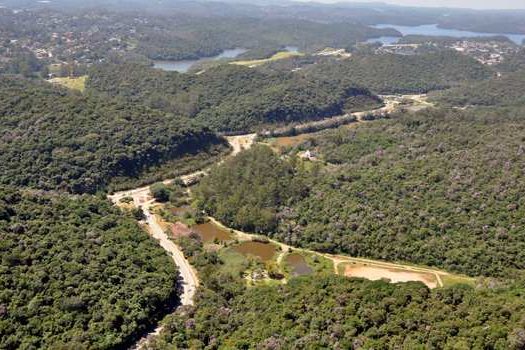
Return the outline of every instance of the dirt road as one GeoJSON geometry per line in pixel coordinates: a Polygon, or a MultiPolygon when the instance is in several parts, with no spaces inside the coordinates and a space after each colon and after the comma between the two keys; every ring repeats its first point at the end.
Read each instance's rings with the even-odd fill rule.
{"type": "MultiPolygon", "coordinates": [[[[139,191],[133,196],[134,201],[143,202],[142,207],[145,217],[144,221],[151,236],[157,240],[162,248],[169,254],[178,268],[182,283],[182,293],[180,296],[180,305],[193,305],[193,299],[199,283],[198,277],[187,259],[177,245],[172,242],[169,238],[158,222],[156,216],[151,212],[154,200],[148,200],[144,202],[144,191],[139,191]]],[[[131,349],[136,350],[142,349],[148,342],[150,338],[159,334],[164,329],[163,325],[158,325],[154,331],[149,333],[138,341],[131,349]]]]}
{"type": "MultiPolygon", "coordinates": [[[[133,199],[133,205],[138,208],[139,206],[144,211],[145,217],[144,223],[147,227],[149,234],[157,240],[163,249],[170,255],[177,266],[182,280],[183,291],[180,297],[182,305],[192,305],[194,296],[199,283],[198,277],[178,246],[171,241],[157,220],[156,216],[152,211],[155,202],[150,193],[150,186],[145,186],[136,189],[114,193],[114,194],[107,197],[117,206],[126,207],[121,201],[124,198],[129,197],[133,199]]],[[[226,137],[232,149],[229,157],[236,155],[244,149],[250,148],[255,142],[257,134],[242,135],[226,137]]],[[[395,109],[398,104],[397,101],[389,100],[385,99],[385,107],[377,110],[365,112],[360,112],[352,114],[360,121],[363,116],[372,112],[377,113],[389,112],[395,109]]],[[[194,182],[199,178],[208,174],[210,169],[209,168],[180,177],[185,184],[190,184],[194,182]]],[[[132,347],[132,349],[139,349],[143,348],[151,337],[158,334],[162,331],[163,327],[161,325],[152,332],[143,338],[132,347]]],[[[174,181],[173,179],[163,180],[163,184],[168,184],[174,181]]],[[[241,237],[247,238],[248,235],[237,231],[241,237]]],[[[283,248],[289,247],[282,243],[276,242],[283,248]]],[[[332,258],[335,265],[337,259],[332,258]]],[[[218,164],[224,162],[223,158],[218,164]]]]}
{"type": "MultiPolygon", "coordinates": [[[[197,289],[199,282],[197,275],[192,267],[180,249],[167,235],[152,211],[156,201],[151,197],[150,185],[135,189],[115,193],[107,197],[117,206],[122,206],[122,199],[128,197],[133,198],[133,206],[142,208],[145,216],[144,222],[150,235],[158,241],[160,246],[170,255],[178,268],[182,283],[182,293],[180,296],[181,305],[193,305],[193,298],[197,289]]],[[[249,135],[232,136],[226,138],[232,148],[230,156],[234,156],[244,149],[250,148],[253,144],[257,134],[247,134],[249,135]]],[[[139,340],[131,349],[142,349],[147,343],[150,338],[162,332],[163,326],[159,325],[155,330],[139,340]]],[[[180,178],[187,184],[202,176],[208,174],[209,168],[186,175],[180,178]]],[[[173,179],[169,179],[162,182],[166,184],[172,183],[173,179]]]]}

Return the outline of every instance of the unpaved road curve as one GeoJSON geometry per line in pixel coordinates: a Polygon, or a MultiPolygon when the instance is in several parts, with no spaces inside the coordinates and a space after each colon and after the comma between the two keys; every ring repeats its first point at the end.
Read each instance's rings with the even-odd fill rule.
{"type": "Polygon", "coordinates": [[[143,209],[146,218],[146,222],[148,226],[148,230],[153,238],[157,239],[162,248],[168,252],[177,266],[183,282],[182,285],[183,291],[180,297],[181,301],[181,305],[193,305],[193,297],[199,284],[198,277],[179,247],[172,241],[169,238],[157,221],[156,216],[152,214],[149,207],[143,209]]]}
{"type": "MultiPolygon", "coordinates": [[[[193,298],[199,283],[197,275],[179,248],[169,238],[161,226],[157,221],[156,216],[151,211],[152,207],[155,203],[151,196],[150,190],[150,186],[145,186],[136,189],[118,192],[107,197],[117,206],[124,206],[120,201],[124,198],[129,197],[133,199],[133,203],[135,207],[141,207],[145,215],[145,223],[151,236],[157,239],[162,248],[170,255],[177,266],[182,280],[183,293],[180,297],[181,305],[193,305],[193,298]]],[[[229,157],[235,156],[244,149],[249,149],[255,142],[257,134],[245,134],[247,135],[230,136],[226,138],[232,149],[229,157]]],[[[361,117],[371,112],[390,112],[396,108],[398,102],[385,99],[386,106],[377,110],[365,112],[352,113],[360,121],[361,117]]],[[[148,342],[151,337],[159,334],[164,327],[160,324],[155,330],[138,341],[131,349],[142,349],[148,342]]],[[[209,168],[179,177],[183,182],[187,184],[193,183],[195,179],[205,176],[209,173],[209,168]]],[[[174,181],[173,179],[163,180],[163,184],[168,184],[174,181]]],[[[224,163],[224,159],[217,163],[218,164],[224,163]]]]}
{"type": "MultiPolygon", "coordinates": [[[[151,211],[151,205],[155,203],[152,199],[142,205],[143,210],[145,217],[145,223],[151,236],[157,240],[162,248],[167,251],[178,268],[179,273],[181,277],[183,290],[180,296],[180,305],[193,305],[193,299],[199,283],[198,277],[187,259],[185,258],[183,253],[178,246],[173,243],[169,238],[158,222],[155,215],[151,211]]],[[[133,350],[138,350],[143,348],[148,343],[150,338],[159,335],[163,329],[163,325],[158,325],[153,332],[149,333],[138,341],[135,345],[130,348],[133,350]]]]}
{"type": "MultiPolygon", "coordinates": [[[[152,208],[155,202],[151,196],[150,185],[132,190],[118,192],[107,197],[117,206],[122,205],[121,199],[128,197],[132,198],[134,207],[142,207],[145,217],[144,223],[150,235],[157,240],[162,248],[171,256],[179,271],[181,277],[183,290],[180,299],[181,305],[193,305],[193,299],[199,283],[198,277],[188,261],[178,246],[171,241],[158,221],[154,213],[152,213],[152,208]]],[[[232,151],[229,156],[234,156],[243,150],[251,147],[255,140],[256,134],[245,135],[226,137],[232,148],[232,151]]],[[[139,340],[131,349],[142,349],[148,342],[151,337],[159,334],[164,327],[160,324],[155,330],[139,340]]],[[[206,175],[209,170],[202,170],[180,177],[185,182],[191,182],[195,178],[206,175]]],[[[174,180],[164,180],[163,183],[168,184],[174,180]]]]}

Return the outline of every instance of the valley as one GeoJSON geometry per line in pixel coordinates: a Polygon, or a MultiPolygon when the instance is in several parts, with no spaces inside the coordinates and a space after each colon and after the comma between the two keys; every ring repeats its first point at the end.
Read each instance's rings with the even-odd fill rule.
{"type": "Polygon", "coordinates": [[[0,9],[0,350],[106,350],[229,349],[270,350],[299,349],[452,349],[521,350],[525,348],[525,99],[524,11],[458,9],[343,2],[336,4],[258,0],[237,1],[57,0],[3,0],[0,9]]]}
{"type": "MultiPolygon", "coordinates": [[[[261,236],[229,228],[212,217],[206,217],[207,223],[189,228],[201,237],[201,241],[215,249],[222,244],[235,241],[236,245],[226,244],[227,250],[232,249],[245,256],[258,258],[264,263],[274,262],[279,276],[286,276],[287,263],[292,257],[292,276],[309,275],[314,271],[302,257],[307,256],[315,261],[321,259],[328,263],[324,269],[324,273],[331,272],[343,276],[388,281],[392,283],[418,281],[430,288],[445,287],[443,280],[454,282],[445,284],[449,286],[459,283],[473,284],[475,279],[421,266],[407,265],[354,257],[321,253],[307,249],[294,247],[275,240],[265,238],[261,240],[261,236]]],[[[156,201],[153,197],[149,186],[118,192],[108,196],[114,205],[130,210],[128,198],[132,198],[133,207],[142,209],[144,217],[141,221],[143,226],[149,233],[172,258],[174,263],[178,267],[181,280],[182,290],[180,297],[180,306],[193,305],[194,295],[199,285],[198,273],[185,256],[183,251],[174,243],[180,238],[170,227],[181,222],[168,223],[163,220],[161,213],[165,209],[163,204],[156,201]]],[[[362,119],[366,116],[386,117],[400,108],[408,107],[417,110],[431,106],[424,95],[405,95],[401,96],[384,96],[385,106],[375,110],[351,113],[354,123],[366,123],[375,118],[362,119]]],[[[231,149],[230,157],[234,157],[243,151],[251,148],[257,141],[257,133],[226,137],[231,149]]],[[[186,186],[191,186],[214,170],[208,168],[181,176],[179,181],[186,186]]],[[[294,127],[297,133],[314,128],[322,130],[323,126],[331,128],[331,124],[324,121],[301,124],[294,127]]],[[[255,275],[247,275],[248,281],[256,284],[272,282],[268,272],[263,270],[255,275]]],[[[151,338],[159,335],[164,326],[160,324],[154,331],[139,340],[133,349],[143,349],[151,338]]],[[[273,140],[274,144],[288,147],[294,144],[287,140],[284,144],[279,139],[290,139],[284,135],[273,140]]],[[[173,183],[174,178],[162,181],[166,185],[173,183]]],[[[304,133],[300,140],[304,140],[313,134],[304,133]]],[[[270,133],[274,136],[283,132],[278,129],[270,133]]],[[[286,279],[279,277],[280,283],[285,283],[286,279]]],[[[191,201],[191,187],[187,190],[191,201]]],[[[225,161],[221,160],[219,166],[225,161]]],[[[183,215],[188,211],[182,211],[183,215]]]]}

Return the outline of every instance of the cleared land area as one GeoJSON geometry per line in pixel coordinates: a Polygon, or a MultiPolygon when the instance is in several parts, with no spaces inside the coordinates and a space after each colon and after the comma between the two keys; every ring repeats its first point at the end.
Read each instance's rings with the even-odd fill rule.
{"type": "Polygon", "coordinates": [[[251,60],[244,60],[231,62],[231,64],[246,66],[251,67],[256,67],[270,62],[288,58],[295,57],[303,56],[304,54],[297,52],[282,51],[277,53],[270,57],[265,59],[251,60]]]}
{"type": "Polygon", "coordinates": [[[76,78],[64,77],[59,77],[51,79],[48,81],[51,83],[66,87],[67,88],[72,90],[76,90],[84,93],[87,76],[81,76],[76,78]]]}
{"type": "Polygon", "coordinates": [[[365,278],[371,280],[387,280],[392,283],[396,283],[414,281],[422,282],[430,288],[434,288],[438,287],[438,280],[436,276],[430,273],[409,271],[401,269],[395,269],[376,266],[369,266],[365,264],[352,264],[344,263],[342,270],[342,274],[347,277],[356,277],[365,278]]]}

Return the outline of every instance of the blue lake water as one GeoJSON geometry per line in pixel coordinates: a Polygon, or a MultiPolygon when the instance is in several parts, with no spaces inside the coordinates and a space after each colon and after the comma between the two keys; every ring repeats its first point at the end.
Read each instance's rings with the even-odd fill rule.
{"type": "MultiPolygon", "coordinates": [[[[216,56],[203,58],[192,60],[169,61],[163,60],[154,60],[154,68],[156,68],[167,71],[176,71],[181,73],[185,73],[189,71],[195,64],[207,61],[211,61],[223,59],[228,59],[235,58],[244,53],[248,50],[241,48],[234,49],[225,50],[220,54],[216,56]]],[[[299,52],[299,48],[295,46],[285,46],[284,50],[295,53],[299,52]]]]}
{"type": "MultiPolygon", "coordinates": [[[[483,33],[466,31],[460,30],[439,28],[436,24],[413,26],[402,26],[387,24],[380,24],[372,26],[381,29],[388,28],[392,28],[397,30],[404,35],[446,36],[459,38],[463,37],[468,38],[479,37],[502,36],[506,36],[516,44],[521,45],[525,39],[525,34],[492,33],[483,33]]],[[[381,37],[379,38],[370,39],[366,42],[380,42],[384,44],[393,44],[400,38],[392,37],[381,37]]]]}
{"type": "Polygon", "coordinates": [[[161,69],[167,71],[176,71],[181,73],[185,73],[189,71],[189,69],[197,63],[216,60],[234,58],[247,51],[248,50],[240,48],[231,49],[225,50],[220,54],[216,56],[203,58],[192,60],[169,61],[159,60],[154,61],[154,68],[161,69]]]}

